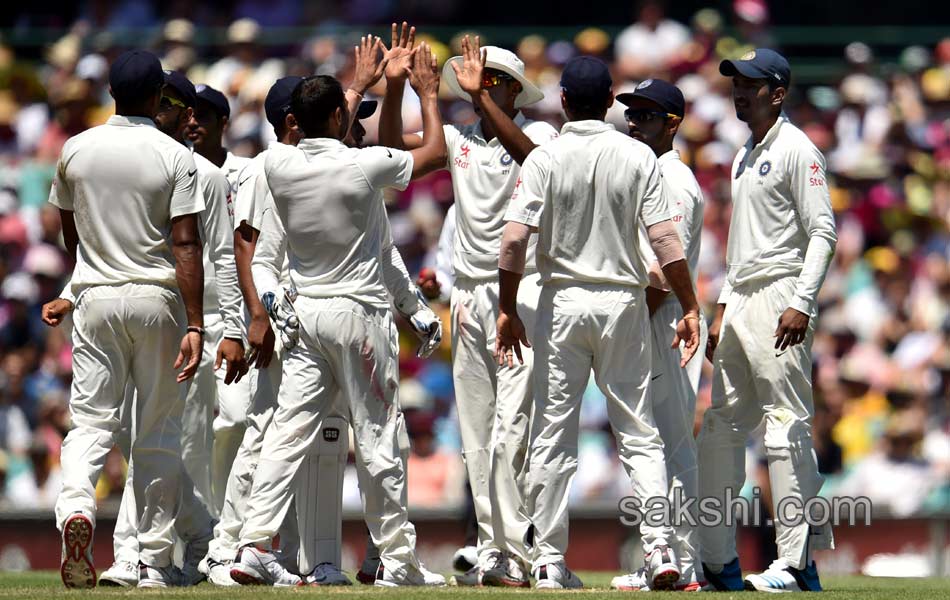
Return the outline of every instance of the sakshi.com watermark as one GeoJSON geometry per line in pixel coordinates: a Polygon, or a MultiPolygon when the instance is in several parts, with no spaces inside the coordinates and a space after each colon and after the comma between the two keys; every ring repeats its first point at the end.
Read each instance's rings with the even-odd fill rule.
{"type": "Polygon", "coordinates": [[[771,527],[778,523],[786,527],[794,527],[804,524],[815,527],[825,525],[836,527],[841,525],[854,526],[862,522],[866,527],[871,524],[872,503],[869,498],[862,496],[855,497],[841,496],[830,498],[816,497],[804,500],[800,497],[792,496],[781,498],[776,505],[776,512],[774,516],[767,510],[759,487],[754,487],[750,497],[735,495],[732,489],[727,489],[723,498],[709,497],[697,498],[684,496],[682,489],[675,488],[671,497],[652,497],[643,502],[633,496],[624,497],[619,501],[620,521],[624,526],[635,527],[645,523],[649,526],[696,527],[732,526],[771,527]]]}

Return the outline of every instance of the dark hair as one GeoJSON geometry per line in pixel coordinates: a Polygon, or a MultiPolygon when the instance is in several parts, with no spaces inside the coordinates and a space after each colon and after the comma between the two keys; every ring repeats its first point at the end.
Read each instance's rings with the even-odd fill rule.
{"type": "Polygon", "coordinates": [[[602,119],[609,107],[609,92],[602,100],[596,100],[589,98],[572,98],[570,94],[565,92],[566,108],[571,114],[572,118],[576,120],[595,120],[602,119]]]}
{"type": "Polygon", "coordinates": [[[323,137],[327,132],[327,126],[328,120],[334,111],[345,106],[345,96],[341,84],[332,76],[321,75],[305,79],[294,89],[291,99],[291,112],[294,116],[300,129],[304,132],[305,137],[323,137]]]}

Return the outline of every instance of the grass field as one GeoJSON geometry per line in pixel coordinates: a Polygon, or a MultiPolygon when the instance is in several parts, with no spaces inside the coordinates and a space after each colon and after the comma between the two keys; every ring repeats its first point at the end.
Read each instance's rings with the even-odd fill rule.
{"type": "MultiPolygon", "coordinates": [[[[51,571],[0,574],[0,597],[21,600],[50,600],[58,598],[119,598],[159,596],[169,598],[194,600],[265,597],[334,595],[346,600],[386,596],[416,600],[463,600],[508,595],[524,600],[561,594],[583,594],[586,598],[613,597],[629,593],[608,590],[611,573],[579,573],[586,586],[585,590],[564,592],[525,590],[473,589],[449,587],[436,589],[407,588],[391,590],[355,585],[348,588],[302,588],[284,589],[262,588],[216,588],[205,582],[197,587],[162,590],[129,590],[113,588],[101,588],[89,591],[69,591],[63,588],[58,572],[51,571]]],[[[822,596],[829,599],[908,600],[950,599],[950,579],[881,579],[862,577],[830,577],[822,578],[826,593],[822,596]]],[[[715,598],[724,600],[735,597],[745,598],[753,595],[748,592],[732,594],[714,594],[715,598]]],[[[681,593],[667,592],[654,594],[658,596],[681,597],[681,593]]]]}

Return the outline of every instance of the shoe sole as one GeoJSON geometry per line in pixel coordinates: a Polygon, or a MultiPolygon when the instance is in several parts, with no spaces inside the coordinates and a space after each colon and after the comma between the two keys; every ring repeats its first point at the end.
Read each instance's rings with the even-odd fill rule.
{"type": "Polygon", "coordinates": [[[744,591],[756,591],[770,593],[790,593],[801,590],[782,589],[770,588],[769,587],[757,588],[754,583],[744,579],[744,591]]]}
{"type": "Polygon", "coordinates": [[[72,589],[85,589],[94,588],[97,582],[95,569],[91,559],[87,555],[93,542],[93,534],[94,530],[90,519],[84,515],[78,514],[70,517],[65,523],[63,533],[63,543],[66,550],[66,555],[61,564],[61,577],[65,587],[72,589]]]}
{"type": "Polygon", "coordinates": [[[504,576],[495,576],[489,573],[485,573],[482,577],[482,585],[490,587],[526,588],[530,587],[529,581],[525,580],[517,580],[508,578],[504,576]]]}
{"type": "Polygon", "coordinates": [[[116,578],[112,578],[104,574],[98,579],[98,586],[103,587],[132,587],[137,586],[138,580],[133,581],[131,580],[124,580],[116,578]]]}
{"type": "Polygon", "coordinates": [[[356,578],[358,582],[364,585],[372,585],[375,581],[375,575],[368,574],[361,570],[356,574],[356,578]]]}
{"type": "Polygon", "coordinates": [[[651,590],[664,591],[674,590],[675,586],[681,575],[678,569],[672,568],[667,568],[653,575],[652,581],[651,590]]]}
{"type": "Polygon", "coordinates": [[[162,589],[170,587],[167,583],[157,580],[140,580],[136,588],[151,589],[162,589]]]}
{"type": "Polygon", "coordinates": [[[230,573],[231,579],[241,586],[266,585],[266,581],[258,576],[237,568],[231,568],[230,573]]]}

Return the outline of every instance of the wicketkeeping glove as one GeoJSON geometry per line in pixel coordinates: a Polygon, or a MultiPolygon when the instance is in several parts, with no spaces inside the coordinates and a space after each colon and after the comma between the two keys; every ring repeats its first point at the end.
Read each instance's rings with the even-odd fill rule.
{"type": "Polygon", "coordinates": [[[424,358],[430,356],[441,343],[442,337],[442,325],[440,319],[428,306],[420,291],[416,288],[415,293],[419,301],[417,310],[413,313],[405,316],[414,332],[422,342],[417,352],[417,357],[424,358]]]}
{"type": "Polygon", "coordinates": [[[263,305],[280,337],[284,350],[289,350],[296,346],[299,339],[299,320],[293,305],[296,294],[295,289],[288,290],[282,289],[279,298],[274,292],[266,292],[261,298],[263,305]]]}

